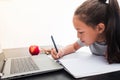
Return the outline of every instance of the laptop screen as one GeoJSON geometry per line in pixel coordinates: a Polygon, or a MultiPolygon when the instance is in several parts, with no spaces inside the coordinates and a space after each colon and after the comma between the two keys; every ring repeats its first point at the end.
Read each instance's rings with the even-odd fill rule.
{"type": "Polygon", "coordinates": [[[0,53],[0,73],[2,73],[2,69],[4,64],[5,57],[3,53],[0,53]]]}

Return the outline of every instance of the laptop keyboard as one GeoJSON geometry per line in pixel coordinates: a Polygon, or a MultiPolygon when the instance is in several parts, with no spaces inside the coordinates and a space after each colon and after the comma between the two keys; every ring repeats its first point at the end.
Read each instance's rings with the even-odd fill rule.
{"type": "Polygon", "coordinates": [[[11,74],[18,73],[26,72],[31,71],[39,70],[39,68],[32,59],[31,57],[24,57],[26,58],[22,58],[12,59],[11,62],[11,71],[10,72],[11,74]]]}

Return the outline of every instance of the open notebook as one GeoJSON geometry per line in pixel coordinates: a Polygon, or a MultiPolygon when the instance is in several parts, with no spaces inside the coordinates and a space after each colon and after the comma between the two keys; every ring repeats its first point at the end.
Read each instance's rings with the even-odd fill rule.
{"type": "Polygon", "coordinates": [[[65,70],[69,72],[73,77],[78,78],[86,77],[91,76],[102,74],[111,72],[118,71],[120,70],[120,64],[109,64],[106,59],[102,56],[98,56],[85,52],[78,52],[71,54],[67,55],[60,59],[59,60],[60,64],[61,64],[63,65],[65,70]]]}

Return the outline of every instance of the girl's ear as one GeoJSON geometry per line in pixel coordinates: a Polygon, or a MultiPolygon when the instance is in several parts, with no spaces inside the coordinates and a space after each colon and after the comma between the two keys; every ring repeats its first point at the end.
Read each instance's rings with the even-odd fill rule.
{"type": "Polygon", "coordinates": [[[96,28],[99,33],[103,33],[105,29],[105,25],[103,23],[99,23],[97,26],[97,28],[96,28]]]}

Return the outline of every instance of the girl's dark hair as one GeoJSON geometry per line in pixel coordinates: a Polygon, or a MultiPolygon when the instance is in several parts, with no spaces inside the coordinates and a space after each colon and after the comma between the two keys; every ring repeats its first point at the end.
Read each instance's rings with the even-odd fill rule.
{"type": "Polygon", "coordinates": [[[119,6],[117,0],[109,0],[107,4],[106,1],[107,0],[89,0],[85,1],[80,7],[78,7],[74,14],[75,15],[77,15],[81,21],[82,21],[88,25],[94,28],[95,28],[96,25],[100,23],[104,23],[105,25],[105,31],[104,31],[106,39],[107,49],[107,59],[109,63],[120,63],[120,13],[119,6]]]}

